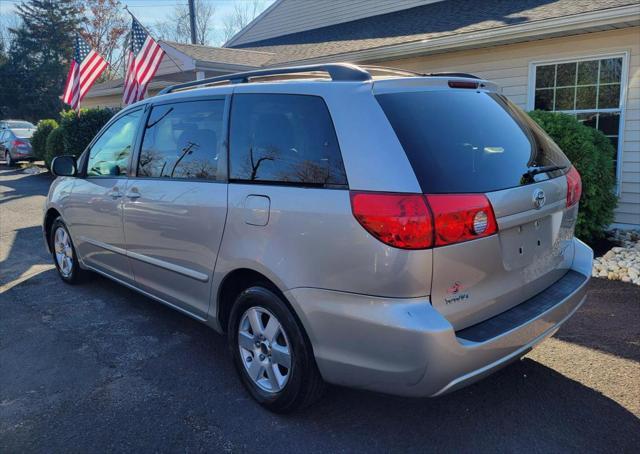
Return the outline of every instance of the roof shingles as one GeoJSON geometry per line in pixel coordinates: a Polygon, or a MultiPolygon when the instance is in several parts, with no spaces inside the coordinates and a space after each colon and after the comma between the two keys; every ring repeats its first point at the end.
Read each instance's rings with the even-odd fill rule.
{"type": "Polygon", "coordinates": [[[214,47],[201,45],[187,44],[165,41],[164,43],[174,48],[198,61],[236,65],[260,67],[270,61],[274,55],[270,52],[228,48],[214,47]]]}
{"type": "Polygon", "coordinates": [[[511,26],[537,21],[556,18],[629,5],[638,4],[637,0],[446,0],[413,8],[302,32],[282,36],[232,47],[236,49],[270,52],[276,54],[269,63],[279,63],[335,55],[343,53],[418,41],[471,32],[511,26]]]}

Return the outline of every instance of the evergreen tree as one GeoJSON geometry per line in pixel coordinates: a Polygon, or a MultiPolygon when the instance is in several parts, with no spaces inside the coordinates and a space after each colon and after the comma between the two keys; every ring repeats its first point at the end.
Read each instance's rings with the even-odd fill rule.
{"type": "Polygon", "coordinates": [[[4,46],[2,40],[0,40],[0,119],[8,115],[8,109],[6,105],[7,103],[5,99],[6,97],[5,91],[8,88],[4,86],[7,78],[6,74],[5,74],[7,70],[6,65],[6,54],[4,50],[4,46]]]}
{"type": "Polygon", "coordinates": [[[3,79],[3,84],[10,89],[5,91],[4,102],[10,116],[34,121],[43,118],[55,117],[62,108],[61,96],[71,55],[73,51],[73,39],[79,25],[81,9],[77,0],[27,0],[17,7],[17,13],[21,20],[20,26],[10,31],[14,35],[5,70],[0,75],[3,79]]]}
{"type": "Polygon", "coordinates": [[[4,40],[1,35],[0,38],[0,66],[4,65],[6,63],[7,57],[4,40]]]}
{"type": "Polygon", "coordinates": [[[8,29],[0,29],[0,118],[7,117],[9,112],[7,97],[9,90],[8,83],[9,79],[8,66],[7,44],[8,40],[8,29]]]}

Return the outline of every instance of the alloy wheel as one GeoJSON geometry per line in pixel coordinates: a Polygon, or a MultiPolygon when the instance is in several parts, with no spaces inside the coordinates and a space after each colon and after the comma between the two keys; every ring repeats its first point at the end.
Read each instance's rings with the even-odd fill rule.
{"type": "Polygon", "coordinates": [[[243,315],[238,326],[238,346],[243,364],[248,375],[255,385],[264,391],[271,393],[280,392],[286,385],[291,374],[292,360],[292,352],[288,338],[281,324],[274,314],[262,307],[251,307],[243,315]]]}
{"type": "Polygon", "coordinates": [[[69,235],[65,229],[61,227],[58,227],[55,232],[54,239],[54,247],[56,260],[59,270],[63,277],[68,277],[71,275],[73,268],[73,252],[69,235]]]}

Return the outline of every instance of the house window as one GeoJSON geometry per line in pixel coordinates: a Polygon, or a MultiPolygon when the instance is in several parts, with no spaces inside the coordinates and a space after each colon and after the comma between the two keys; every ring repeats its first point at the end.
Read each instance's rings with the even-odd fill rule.
{"type": "Polygon", "coordinates": [[[535,85],[533,108],[541,110],[564,112],[575,116],[586,125],[602,131],[610,140],[616,151],[613,157],[616,170],[618,166],[618,158],[619,140],[621,124],[620,119],[623,107],[622,92],[623,56],[564,62],[535,64],[535,85]]]}

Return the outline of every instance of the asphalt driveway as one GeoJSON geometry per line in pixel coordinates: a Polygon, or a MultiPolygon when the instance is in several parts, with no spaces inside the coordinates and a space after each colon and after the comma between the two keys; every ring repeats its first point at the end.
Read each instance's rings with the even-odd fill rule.
{"type": "Polygon", "coordinates": [[[233,370],[224,339],[197,322],[100,277],[78,287],[67,286],[58,279],[42,243],[40,227],[42,206],[51,178],[45,175],[29,175],[0,166],[0,453],[49,452],[158,451],[339,452],[498,452],[636,452],[640,443],[640,288],[625,283],[595,280],[591,283],[587,303],[559,332],[519,362],[473,386],[437,399],[404,399],[333,387],[320,403],[304,412],[284,417],[268,413],[255,404],[243,390],[233,370]]]}

